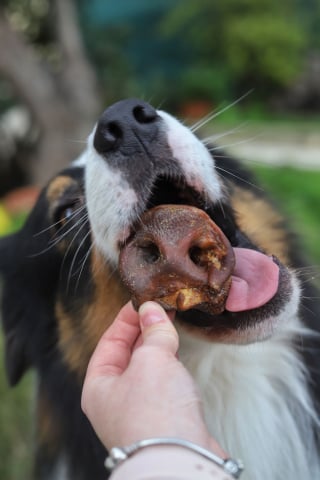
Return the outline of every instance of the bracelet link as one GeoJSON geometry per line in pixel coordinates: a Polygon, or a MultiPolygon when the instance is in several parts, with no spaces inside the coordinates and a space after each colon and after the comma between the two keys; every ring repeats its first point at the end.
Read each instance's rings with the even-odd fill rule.
{"type": "Polygon", "coordinates": [[[235,460],[231,458],[229,458],[224,461],[224,470],[236,479],[240,478],[241,473],[243,472],[244,468],[243,462],[239,460],[235,460]]]}
{"type": "Polygon", "coordinates": [[[105,465],[106,469],[111,471],[124,461],[129,457],[125,450],[125,449],[118,447],[113,447],[110,451],[108,456],[105,461],[105,465]]]}

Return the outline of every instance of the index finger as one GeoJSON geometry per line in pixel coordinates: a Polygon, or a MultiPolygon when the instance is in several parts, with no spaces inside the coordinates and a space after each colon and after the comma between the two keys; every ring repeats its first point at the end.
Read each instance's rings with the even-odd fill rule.
{"type": "Polygon", "coordinates": [[[111,325],[105,332],[101,338],[90,360],[87,372],[87,376],[117,376],[122,374],[129,364],[134,345],[140,333],[141,333],[138,314],[134,309],[131,302],[128,302],[120,311],[111,325]]]}

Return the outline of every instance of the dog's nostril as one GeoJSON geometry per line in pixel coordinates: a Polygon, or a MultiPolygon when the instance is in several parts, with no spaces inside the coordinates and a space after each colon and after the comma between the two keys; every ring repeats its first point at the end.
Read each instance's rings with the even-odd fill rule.
{"type": "Polygon", "coordinates": [[[137,105],[137,106],[133,108],[133,115],[136,121],[141,124],[145,124],[153,122],[156,119],[157,115],[156,111],[149,105],[137,105]]]}
{"type": "Polygon", "coordinates": [[[94,145],[98,152],[106,152],[111,150],[115,148],[123,136],[123,132],[121,128],[117,122],[112,121],[108,123],[103,123],[98,126],[94,140],[94,145]]]}
{"type": "Polygon", "coordinates": [[[123,132],[120,126],[115,122],[110,122],[106,127],[106,136],[107,136],[115,141],[122,138],[123,134],[123,132]]]}

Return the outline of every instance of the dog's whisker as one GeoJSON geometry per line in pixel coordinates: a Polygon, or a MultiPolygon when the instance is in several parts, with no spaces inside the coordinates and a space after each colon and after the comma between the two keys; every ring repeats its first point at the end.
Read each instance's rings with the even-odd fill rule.
{"type": "Polygon", "coordinates": [[[312,266],[308,267],[301,267],[293,270],[299,279],[300,284],[303,285],[310,282],[317,281],[320,277],[320,266],[312,266]]]}
{"type": "Polygon", "coordinates": [[[82,144],[87,145],[87,140],[81,140],[77,139],[67,138],[66,140],[71,143],[78,143],[82,144]]]}
{"type": "MultiPolygon", "coordinates": [[[[301,306],[301,308],[309,314],[315,317],[317,314],[318,313],[314,311],[310,308],[305,305],[305,303],[302,303],[301,306]]],[[[309,297],[306,297],[302,296],[301,298],[303,299],[307,299],[309,297]]]]}
{"type": "Polygon", "coordinates": [[[299,274],[300,273],[302,274],[310,272],[320,272],[320,265],[309,265],[311,266],[306,266],[295,268],[294,271],[299,274]]]}
{"type": "MultiPolygon", "coordinates": [[[[91,244],[88,249],[83,259],[81,259],[80,264],[81,262],[81,267],[78,276],[75,286],[74,291],[76,293],[78,289],[82,273],[87,262],[94,247],[94,242],[91,242],[91,244]]],[[[84,243],[87,239],[92,233],[90,229],[81,243],[84,243]]]]}
{"type": "Polygon", "coordinates": [[[236,100],[225,107],[206,116],[201,120],[195,123],[190,129],[193,133],[194,133],[201,128],[206,124],[212,120],[228,110],[239,103],[245,98],[253,92],[253,89],[251,89],[236,100]]]}
{"type": "Polygon", "coordinates": [[[41,235],[49,231],[53,228],[57,226],[62,223],[62,220],[58,220],[58,221],[51,224],[47,227],[40,231],[33,234],[33,237],[36,237],[41,235]]]}
{"type": "Polygon", "coordinates": [[[215,168],[219,171],[226,173],[226,174],[231,176],[246,184],[247,184],[256,189],[262,191],[264,191],[265,190],[261,187],[235,174],[228,170],[216,165],[215,168]]]}
{"type": "Polygon", "coordinates": [[[64,266],[70,251],[75,240],[78,235],[84,226],[88,223],[88,219],[84,216],[77,222],[76,226],[79,227],[77,231],[70,242],[65,252],[61,263],[60,272],[62,272],[64,268],[64,266]]]}
{"type": "Polygon", "coordinates": [[[206,146],[210,146],[210,144],[215,143],[222,138],[232,135],[238,132],[246,126],[247,126],[248,122],[243,122],[243,123],[239,125],[239,126],[229,130],[222,133],[210,135],[209,137],[205,137],[202,141],[206,146]]]}
{"type": "Polygon", "coordinates": [[[255,141],[255,140],[263,135],[263,133],[261,133],[249,138],[243,139],[236,142],[223,145],[214,146],[214,147],[207,149],[211,152],[213,152],[226,149],[231,147],[238,146],[242,144],[251,143],[249,142],[255,141]]]}
{"type": "Polygon", "coordinates": [[[88,218],[88,213],[85,208],[80,210],[79,208],[79,211],[72,213],[72,215],[67,219],[63,225],[62,224],[61,230],[66,228],[70,223],[74,222],[75,218],[75,217],[79,216],[78,220],[65,231],[64,230],[61,234],[58,230],[55,236],[58,240],[59,241],[61,240],[70,233],[73,229],[79,225],[79,223],[88,218]],[[82,213],[84,209],[84,213],[82,215],[82,213]]]}
{"type": "Polygon", "coordinates": [[[75,229],[84,221],[87,219],[88,215],[86,214],[79,218],[76,223],[72,225],[69,229],[64,232],[60,234],[57,231],[57,234],[52,240],[50,243],[50,247],[56,246],[58,244],[65,238],[75,229]]]}
{"type": "MultiPolygon", "coordinates": [[[[39,236],[43,234],[62,223],[64,221],[61,219],[51,224],[47,227],[44,229],[33,234],[33,237],[35,237],[39,236]]],[[[71,221],[72,221],[74,216],[77,214],[81,213],[82,211],[86,209],[86,204],[82,205],[75,210],[74,209],[73,213],[70,218],[68,218],[65,224],[66,225],[71,221]]]]}
{"type": "MultiPolygon", "coordinates": [[[[87,239],[88,235],[87,233],[80,243],[74,255],[73,256],[71,264],[69,268],[69,271],[66,284],[66,290],[69,291],[70,281],[71,283],[71,278],[73,274],[72,272],[74,267],[77,256],[83,244],[83,242],[87,239]]],[[[81,232],[83,229],[88,223],[89,222],[85,221],[79,227],[72,239],[65,254],[63,262],[64,263],[70,251],[78,236],[81,232]]],[[[89,231],[89,235],[91,233],[90,229],[89,231]]]]}
{"type": "MultiPolygon", "coordinates": [[[[195,132],[207,123],[217,114],[218,110],[219,109],[215,109],[211,111],[210,112],[200,119],[190,127],[191,132],[195,133],[195,132]]],[[[185,125],[186,125],[186,121],[181,122],[185,125]]]]}
{"type": "Polygon", "coordinates": [[[320,274],[316,274],[318,275],[313,275],[302,280],[300,278],[300,285],[302,286],[311,282],[318,282],[319,278],[320,278],[320,274]]]}
{"type": "MultiPolygon", "coordinates": [[[[65,235],[61,235],[60,237],[53,239],[52,239],[48,242],[48,246],[42,250],[41,250],[38,252],[37,253],[28,255],[28,258],[34,258],[39,256],[48,252],[52,249],[58,244],[59,244],[65,235]]],[[[75,229],[75,224],[68,232],[65,233],[69,233],[74,227],[75,229]]]]}
{"type": "Polygon", "coordinates": [[[162,108],[166,101],[166,99],[161,99],[163,100],[159,101],[157,108],[157,110],[162,110],[162,108]]]}
{"type": "Polygon", "coordinates": [[[224,218],[227,218],[227,216],[222,202],[220,198],[218,202],[222,212],[224,218]]]}

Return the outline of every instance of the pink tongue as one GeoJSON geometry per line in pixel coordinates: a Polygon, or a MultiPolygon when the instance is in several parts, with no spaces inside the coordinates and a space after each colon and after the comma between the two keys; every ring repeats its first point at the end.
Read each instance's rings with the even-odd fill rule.
{"type": "Polygon", "coordinates": [[[241,248],[234,248],[234,252],[236,261],[234,272],[232,276],[232,282],[228,298],[226,304],[226,310],[233,312],[239,312],[260,307],[269,301],[277,292],[279,280],[279,268],[270,257],[253,250],[241,248]]]}

